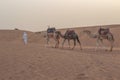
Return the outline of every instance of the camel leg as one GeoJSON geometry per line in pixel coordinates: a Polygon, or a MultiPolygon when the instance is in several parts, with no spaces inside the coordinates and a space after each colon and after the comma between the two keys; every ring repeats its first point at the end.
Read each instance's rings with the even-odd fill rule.
{"type": "Polygon", "coordinates": [[[79,39],[80,38],[77,38],[77,43],[78,41],[81,51],[82,49],[81,43],[79,39]]]}
{"type": "Polygon", "coordinates": [[[106,37],[107,37],[107,39],[109,42],[111,46],[110,49],[111,52],[113,48],[114,38],[112,34],[112,33],[109,32],[106,37]]]}
{"type": "Polygon", "coordinates": [[[56,46],[58,49],[60,41],[58,40],[57,39],[57,44],[56,46]]]}
{"type": "Polygon", "coordinates": [[[79,44],[81,51],[82,49],[81,43],[80,42],[79,44]]]}
{"type": "Polygon", "coordinates": [[[70,40],[68,38],[68,44],[70,49],[70,40]]]}
{"type": "Polygon", "coordinates": [[[47,44],[49,44],[49,37],[47,37],[47,44]]]}
{"type": "Polygon", "coordinates": [[[65,38],[62,44],[62,49],[64,47],[64,43],[66,40],[65,38]]]}
{"type": "MultiPolygon", "coordinates": [[[[55,43],[55,48],[58,48],[59,41],[60,40],[55,37],[54,38],[54,39],[54,40],[56,44],[55,43]]],[[[54,34],[54,36],[55,36],[55,35],[54,34]]]]}
{"type": "Polygon", "coordinates": [[[110,51],[112,51],[113,47],[113,42],[111,40],[110,45],[111,43],[110,51]]]}
{"type": "Polygon", "coordinates": [[[56,43],[55,46],[55,48],[58,48],[58,43],[56,43]]]}
{"type": "Polygon", "coordinates": [[[96,44],[97,47],[96,47],[95,51],[97,51],[97,50],[101,45],[103,49],[107,48],[103,45],[103,40],[98,38],[96,44]]]}
{"type": "Polygon", "coordinates": [[[112,51],[113,47],[114,39],[113,35],[110,33],[106,36],[108,36],[108,39],[106,39],[110,42],[111,48],[110,46],[110,51],[112,51]]]}
{"type": "Polygon", "coordinates": [[[111,50],[112,52],[113,47],[111,44],[110,52],[111,50]]]}
{"type": "Polygon", "coordinates": [[[59,41],[55,40],[56,41],[55,48],[59,47],[58,46],[58,42],[59,41]]]}
{"type": "Polygon", "coordinates": [[[56,38],[53,38],[55,42],[55,46],[53,47],[57,48],[57,43],[58,45],[57,40],[56,38]]]}
{"type": "Polygon", "coordinates": [[[99,39],[97,39],[96,44],[95,52],[96,50],[97,52],[98,47],[99,49],[100,42],[99,44],[99,39]]]}
{"type": "Polygon", "coordinates": [[[58,48],[59,46],[60,41],[58,39],[58,48]]]}
{"type": "Polygon", "coordinates": [[[101,47],[107,51],[105,45],[103,44],[103,40],[101,38],[100,43],[101,43],[101,47]]]}
{"type": "Polygon", "coordinates": [[[74,49],[76,45],[76,39],[74,39],[74,45],[72,49],[74,49]]]}

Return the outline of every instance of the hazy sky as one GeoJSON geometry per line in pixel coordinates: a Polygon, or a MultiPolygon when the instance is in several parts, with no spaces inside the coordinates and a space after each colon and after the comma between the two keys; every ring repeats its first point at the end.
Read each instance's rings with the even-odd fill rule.
{"type": "Polygon", "coordinates": [[[69,27],[77,27],[90,25],[109,24],[119,24],[120,22],[120,0],[0,0],[0,29],[12,29],[16,28],[29,30],[34,31],[38,31],[45,30],[47,29],[47,25],[58,28],[69,27]]]}

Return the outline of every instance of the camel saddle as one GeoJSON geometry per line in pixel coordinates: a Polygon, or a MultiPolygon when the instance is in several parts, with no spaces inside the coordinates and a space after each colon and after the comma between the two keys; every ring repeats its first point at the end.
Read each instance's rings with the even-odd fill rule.
{"type": "Polygon", "coordinates": [[[76,33],[75,32],[74,30],[68,30],[69,31],[66,31],[65,35],[68,36],[66,35],[70,36],[76,33]]]}
{"type": "Polygon", "coordinates": [[[109,28],[104,29],[106,28],[100,28],[98,31],[99,34],[102,35],[106,35],[110,32],[109,28]]]}
{"type": "Polygon", "coordinates": [[[47,31],[47,33],[53,33],[57,30],[54,28],[48,28],[47,31]]]}

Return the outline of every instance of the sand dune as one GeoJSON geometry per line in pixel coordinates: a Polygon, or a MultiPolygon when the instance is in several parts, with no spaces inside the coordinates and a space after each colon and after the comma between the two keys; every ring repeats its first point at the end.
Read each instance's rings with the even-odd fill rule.
{"type": "MultiPolygon", "coordinates": [[[[94,50],[95,46],[95,39],[91,39],[85,35],[81,33],[81,31],[86,29],[90,30],[94,33],[97,31],[98,27],[86,28],[75,28],[74,30],[78,33],[83,47],[82,51],[80,50],[78,44],[74,50],[69,49],[66,41],[65,48],[61,48],[61,44],[60,43],[60,48],[52,48],[51,46],[47,46],[45,47],[46,42],[43,33],[39,33],[27,32],[29,38],[28,45],[24,45],[22,39],[22,35],[23,31],[19,30],[1,30],[0,33],[0,80],[120,80],[120,75],[119,77],[120,71],[120,56],[119,52],[120,50],[120,46],[119,42],[120,38],[119,34],[120,28],[119,26],[114,26],[110,28],[110,29],[114,36],[115,40],[114,47],[115,47],[112,52],[106,51],[105,52],[102,48],[97,51],[94,50]]],[[[105,41],[105,45],[109,47],[109,45],[107,41],[105,41]]],[[[53,39],[51,42],[52,44],[50,45],[54,45],[53,39]]],[[[64,33],[65,30],[60,30],[64,33]]]]}

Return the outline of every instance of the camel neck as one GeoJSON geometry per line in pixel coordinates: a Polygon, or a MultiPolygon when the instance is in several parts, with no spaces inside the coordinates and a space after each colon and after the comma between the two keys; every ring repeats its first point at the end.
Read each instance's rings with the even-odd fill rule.
{"type": "Polygon", "coordinates": [[[60,35],[63,39],[64,37],[64,36],[61,32],[60,35]]]}
{"type": "Polygon", "coordinates": [[[96,34],[94,34],[90,32],[88,33],[89,32],[85,33],[90,37],[93,38],[97,38],[98,35],[96,34]]]}

